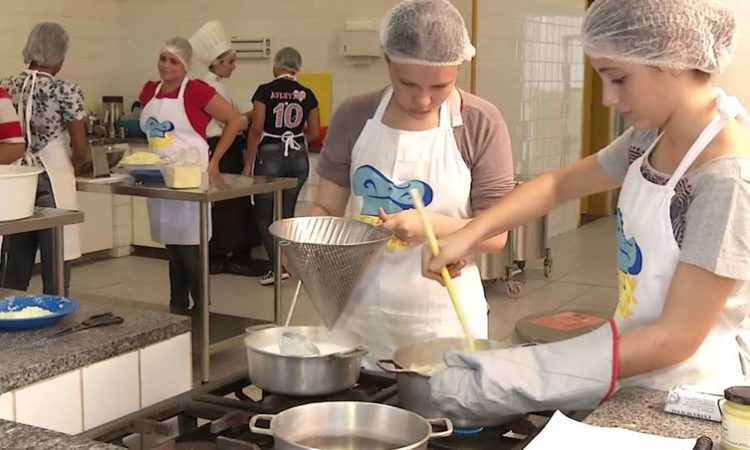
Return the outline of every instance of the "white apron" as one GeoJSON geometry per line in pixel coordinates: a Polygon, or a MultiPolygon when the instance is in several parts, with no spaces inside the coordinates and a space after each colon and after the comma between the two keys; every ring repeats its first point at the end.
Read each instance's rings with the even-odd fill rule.
{"type": "MultiPolygon", "coordinates": [[[[684,157],[666,185],[657,185],[644,178],[640,169],[655,147],[658,141],[629,167],[621,191],[618,204],[618,257],[619,301],[615,315],[620,334],[656,322],[661,316],[673,275],[678,263],[680,249],[674,237],[670,215],[670,208],[675,186],[705,148],[727,124],[743,110],[736,99],[729,98],[722,92],[718,92],[717,103],[720,113],[703,131],[684,157]]],[[[728,386],[742,384],[743,378],[735,338],[750,304],[749,299],[733,295],[728,301],[718,321],[696,353],[681,363],[649,373],[620,380],[620,386],[638,386],[667,390],[678,384],[695,384],[707,390],[721,392],[728,386]]]]}
{"type": "MultiPolygon", "coordinates": [[[[140,127],[147,137],[151,149],[162,155],[191,147],[198,149],[200,156],[199,163],[203,169],[202,186],[207,188],[208,145],[205,139],[192,127],[185,110],[183,97],[188,80],[187,75],[182,81],[177,98],[156,98],[161,89],[162,83],[157,86],[154,96],[145,106],[141,112],[140,127]]],[[[152,240],[167,245],[196,245],[200,244],[199,227],[199,204],[194,202],[148,198],[147,202],[152,240]]],[[[209,215],[209,238],[211,228],[209,215]]]]}
{"type": "MultiPolygon", "coordinates": [[[[64,130],[61,135],[49,142],[34,155],[28,150],[19,163],[34,165],[42,164],[49,178],[55,202],[56,208],[70,210],[78,210],[75,174],[71,158],[72,154],[68,130],[64,130]]],[[[27,76],[22,86],[18,110],[21,121],[25,128],[27,147],[31,142],[31,118],[33,114],[33,97],[35,93],[37,80],[39,76],[54,78],[52,75],[34,70],[26,70],[27,76]],[[28,97],[24,99],[22,95],[26,87],[30,85],[28,97]]],[[[64,260],[69,261],[81,257],[80,234],[80,224],[63,226],[64,252],[64,260]]]]}
{"type": "MultiPolygon", "coordinates": [[[[454,136],[453,127],[462,125],[460,110],[461,96],[456,89],[440,109],[440,123],[438,128],[422,131],[406,131],[389,128],[380,121],[394,93],[390,87],[381,101],[373,118],[368,120],[353,148],[350,178],[353,193],[347,216],[371,223],[377,223],[379,206],[390,214],[413,208],[408,191],[414,187],[421,191],[427,210],[458,218],[469,218],[472,214],[470,206],[471,173],[461,155],[454,136]]],[[[398,347],[417,341],[434,338],[463,336],[463,332],[445,288],[421,275],[421,245],[411,246],[394,238],[368,270],[335,327],[360,334],[369,353],[362,364],[371,370],[378,358],[390,358],[398,347]]],[[[454,283],[475,338],[486,338],[488,333],[487,307],[478,269],[472,258],[454,283]]]]}

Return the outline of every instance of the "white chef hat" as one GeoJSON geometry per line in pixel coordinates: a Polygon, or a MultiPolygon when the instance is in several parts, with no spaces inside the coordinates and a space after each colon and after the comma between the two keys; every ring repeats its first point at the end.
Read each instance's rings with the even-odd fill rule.
{"type": "Polygon", "coordinates": [[[234,53],[230,37],[219,20],[212,20],[201,27],[190,39],[190,43],[197,58],[204,64],[209,67],[215,63],[221,57],[225,57],[234,53]]]}

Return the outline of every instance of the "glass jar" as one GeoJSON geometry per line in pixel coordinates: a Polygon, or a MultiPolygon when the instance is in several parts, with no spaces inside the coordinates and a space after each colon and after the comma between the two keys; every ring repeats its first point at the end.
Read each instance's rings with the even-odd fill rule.
{"type": "Polygon", "coordinates": [[[735,386],[725,390],[724,394],[726,401],[723,405],[722,412],[722,447],[726,450],[750,450],[750,386],[735,386]]]}

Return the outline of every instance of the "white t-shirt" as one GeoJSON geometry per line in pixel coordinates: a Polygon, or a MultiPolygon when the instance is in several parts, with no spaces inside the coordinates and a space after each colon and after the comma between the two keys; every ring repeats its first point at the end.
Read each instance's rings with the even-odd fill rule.
{"type": "MultiPolygon", "coordinates": [[[[201,79],[215,89],[219,95],[220,95],[236,109],[238,110],[237,106],[233,100],[229,91],[222,78],[210,71],[209,70],[201,79]]],[[[223,133],[224,123],[220,122],[213,118],[208,125],[206,131],[207,138],[218,137],[223,133]]],[[[245,130],[249,124],[245,115],[241,115],[242,121],[241,130],[245,130]]]]}

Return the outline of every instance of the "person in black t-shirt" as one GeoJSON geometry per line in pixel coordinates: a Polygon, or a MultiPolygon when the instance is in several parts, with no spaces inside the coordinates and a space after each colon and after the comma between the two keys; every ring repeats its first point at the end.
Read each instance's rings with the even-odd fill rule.
{"type": "MultiPolygon", "coordinates": [[[[242,175],[257,175],[291,177],[297,178],[298,183],[296,188],[283,191],[283,218],[293,217],[298,195],[308,176],[309,166],[307,151],[307,142],[317,140],[320,134],[320,120],[317,99],[311,90],[297,82],[296,75],[300,70],[302,61],[300,53],[294,48],[287,47],[279,50],[275,55],[273,72],[275,79],[269,83],[259,86],[252,98],[253,104],[252,122],[247,143],[247,153],[242,175]],[[306,124],[307,130],[303,131],[306,124]]],[[[273,194],[261,194],[255,196],[255,209],[258,228],[272,264],[275,258],[274,241],[268,229],[273,219],[273,194]]],[[[260,279],[260,285],[268,285],[274,282],[274,271],[270,271],[260,279]]],[[[290,276],[286,273],[282,273],[282,280],[290,276]]]]}

